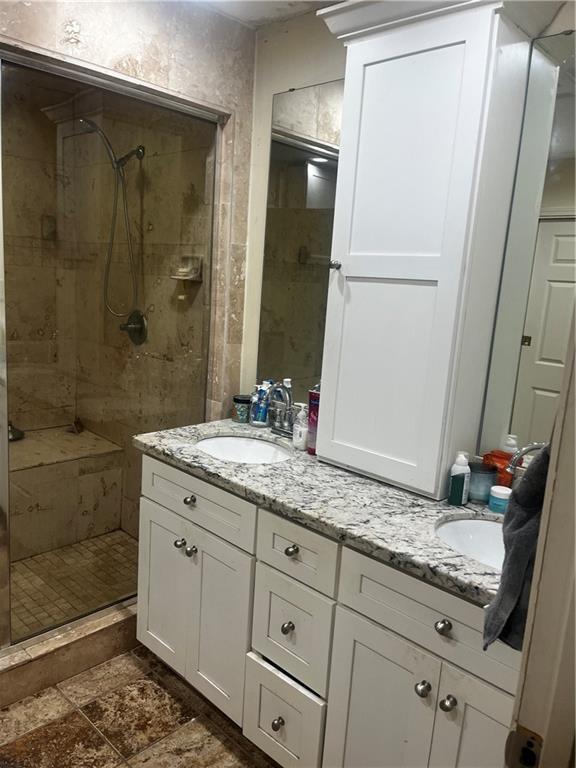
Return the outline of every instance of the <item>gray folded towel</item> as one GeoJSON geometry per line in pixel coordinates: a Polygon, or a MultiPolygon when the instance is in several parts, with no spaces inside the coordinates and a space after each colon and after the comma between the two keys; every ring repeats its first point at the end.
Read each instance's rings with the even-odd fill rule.
{"type": "Polygon", "coordinates": [[[486,610],[484,625],[484,650],[498,638],[517,650],[521,650],[524,633],[532,577],[549,462],[549,446],[545,446],[534,458],[527,468],[522,480],[512,492],[503,523],[503,536],[505,553],[500,584],[497,594],[486,610]]]}

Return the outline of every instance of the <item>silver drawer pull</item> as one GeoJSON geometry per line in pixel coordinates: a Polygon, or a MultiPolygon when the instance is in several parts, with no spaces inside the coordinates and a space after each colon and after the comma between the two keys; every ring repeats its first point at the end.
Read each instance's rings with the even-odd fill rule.
{"type": "Polygon", "coordinates": [[[191,557],[195,556],[198,552],[198,548],[194,545],[186,547],[185,552],[185,553],[187,557],[191,557]]]}
{"type": "Polygon", "coordinates": [[[197,500],[195,495],[191,494],[192,495],[186,496],[183,500],[183,504],[187,506],[193,506],[195,505],[197,500]]]}
{"type": "Polygon", "coordinates": [[[278,716],[272,721],[271,726],[272,730],[276,732],[277,732],[285,725],[285,721],[283,717],[282,716],[278,716]]]}
{"type": "Polygon", "coordinates": [[[456,708],[458,703],[457,699],[453,695],[449,694],[439,702],[439,707],[442,711],[446,712],[450,712],[456,708]]]}
{"type": "Polygon", "coordinates": [[[181,549],[186,546],[186,541],[184,538],[180,538],[174,541],[174,547],[178,549],[181,549]]]}
{"type": "Polygon", "coordinates": [[[449,636],[453,628],[452,622],[445,618],[435,622],[434,627],[435,631],[439,634],[443,636],[449,636]]]}
{"type": "Polygon", "coordinates": [[[427,698],[432,689],[431,683],[425,680],[420,681],[422,682],[417,683],[414,687],[414,689],[417,695],[422,698],[427,698]]]}
{"type": "Polygon", "coordinates": [[[295,630],[295,626],[293,622],[291,621],[286,621],[288,622],[284,622],[281,626],[281,632],[283,635],[287,635],[294,631],[295,630]]]}
{"type": "Polygon", "coordinates": [[[299,552],[299,546],[295,544],[293,544],[285,548],[284,553],[286,556],[292,558],[296,556],[299,552]]]}

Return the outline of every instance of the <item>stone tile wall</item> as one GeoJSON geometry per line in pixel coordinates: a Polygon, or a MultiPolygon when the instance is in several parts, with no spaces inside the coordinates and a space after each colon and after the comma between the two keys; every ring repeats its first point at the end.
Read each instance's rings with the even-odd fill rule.
{"type": "MultiPolygon", "coordinates": [[[[83,221],[82,235],[69,250],[54,245],[55,189],[58,184],[51,154],[47,172],[35,173],[37,188],[23,191],[12,213],[15,219],[38,196],[33,230],[17,229],[18,242],[7,239],[7,264],[20,258],[51,270],[36,284],[35,318],[21,317],[22,305],[9,308],[12,326],[40,328],[43,341],[26,350],[32,339],[13,338],[12,363],[20,353],[20,378],[30,388],[20,402],[13,391],[11,399],[26,424],[37,426],[40,412],[46,426],[70,421],[76,411],[92,430],[126,447],[123,528],[136,533],[140,458],[129,446],[130,434],[204,419],[204,396],[197,397],[207,370],[207,418],[217,418],[229,411],[230,396],[238,389],[242,332],[254,51],[254,31],[198,5],[185,2],[116,3],[104,13],[100,2],[3,3],[0,12],[0,40],[86,67],[129,77],[228,115],[217,128],[215,153],[194,135],[180,143],[180,151],[187,154],[189,173],[215,173],[216,207],[211,285],[191,286],[178,293],[167,273],[179,254],[177,244],[195,245],[207,234],[209,217],[205,202],[205,179],[192,186],[174,156],[163,125],[156,152],[147,152],[143,174],[132,164],[127,175],[131,198],[138,201],[133,223],[139,230],[143,262],[141,294],[150,319],[150,343],[145,350],[128,347],[113,318],[98,314],[95,304],[100,301],[105,233],[93,221],[106,221],[108,205],[104,167],[88,181],[85,171],[73,178],[76,223],[83,221]],[[80,321],[63,323],[62,330],[54,317],[55,307],[80,321]],[[101,187],[100,205],[80,205],[101,187]],[[212,305],[207,356],[205,349],[207,306],[212,305]],[[166,237],[177,221],[182,228],[173,242],[166,237]],[[77,376],[70,376],[70,360],[75,359],[77,376]],[[175,332],[166,334],[166,321],[170,322],[175,332]]],[[[109,100],[105,128],[120,145],[153,144],[155,124],[139,110],[137,134],[129,131],[116,99],[109,100]]],[[[115,286],[125,285],[126,251],[119,239],[114,263],[115,286]]],[[[43,128],[44,148],[57,146],[53,139],[54,124],[47,120],[43,128]]],[[[14,273],[15,295],[22,295],[22,285],[28,286],[25,262],[23,274],[14,273]]],[[[61,179],[61,193],[70,204],[70,178],[61,179]]],[[[95,136],[85,136],[82,143],[86,153],[95,136]]],[[[64,233],[70,221],[60,220],[55,227],[64,233]]],[[[58,94],[60,102],[77,93],[58,94]]],[[[87,154],[87,165],[99,165],[87,154]]],[[[13,173],[15,193],[20,182],[13,173]]],[[[126,297],[116,290],[116,302],[126,297]]],[[[16,368],[12,380],[17,385],[16,368]]]]}

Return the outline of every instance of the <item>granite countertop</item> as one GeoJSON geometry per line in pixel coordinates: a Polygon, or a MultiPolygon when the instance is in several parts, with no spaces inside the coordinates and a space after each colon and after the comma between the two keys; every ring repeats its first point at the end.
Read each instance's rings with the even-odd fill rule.
{"type": "Polygon", "coordinates": [[[500,580],[499,572],[451,549],[435,535],[435,525],[446,517],[482,517],[501,520],[499,516],[477,507],[450,507],[445,502],[435,501],[322,462],[304,452],[293,450],[290,441],[273,435],[269,430],[226,420],[138,435],[134,439],[134,445],[143,452],[274,512],[333,538],[435,585],[442,587],[479,605],[485,605],[493,598],[500,580]],[[217,460],[195,446],[199,440],[218,435],[248,436],[271,441],[288,448],[293,454],[288,460],[273,464],[247,464],[217,460]]]}

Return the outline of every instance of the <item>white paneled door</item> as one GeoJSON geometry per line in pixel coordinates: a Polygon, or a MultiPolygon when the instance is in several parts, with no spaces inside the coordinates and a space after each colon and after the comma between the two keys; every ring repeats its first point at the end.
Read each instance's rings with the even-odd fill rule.
{"type": "Polygon", "coordinates": [[[178,515],[142,497],[140,507],[140,530],[139,553],[137,635],[139,640],[180,674],[185,675],[188,636],[188,622],[192,580],[190,565],[184,551],[191,524],[178,515]]]}
{"type": "Polygon", "coordinates": [[[191,544],[197,551],[190,559],[192,587],[190,606],[191,614],[189,652],[185,678],[233,720],[240,725],[242,721],[246,653],[249,649],[252,608],[253,572],[254,558],[230,544],[196,526],[192,526],[191,544]]]}
{"type": "Polygon", "coordinates": [[[512,425],[512,432],[518,435],[520,444],[524,445],[531,441],[550,441],[562,381],[575,302],[576,254],[575,220],[541,220],[539,227],[524,332],[524,337],[519,367],[512,425]]]}
{"type": "Polygon", "coordinates": [[[422,768],[427,765],[432,737],[441,665],[441,661],[407,641],[349,610],[337,607],[336,615],[328,712],[323,763],[323,768],[422,768]]]}
{"type": "Polygon", "coordinates": [[[332,256],[341,266],[330,278],[322,380],[322,396],[317,451],[320,457],[429,494],[439,493],[439,472],[449,396],[451,363],[458,323],[460,288],[466,266],[467,225],[472,197],[494,18],[493,14],[479,9],[457,19],[446,17],[399,28],[349,45],[332,256]]]}
{"type": "Polygon", "coordinates": [[[438,703],[429,768],[503,768],[506,742],[513,711],[513,697],[443,662],[438,699],[438,703]]]}

